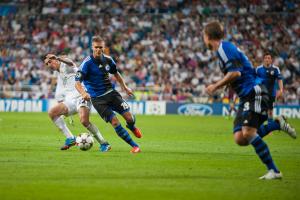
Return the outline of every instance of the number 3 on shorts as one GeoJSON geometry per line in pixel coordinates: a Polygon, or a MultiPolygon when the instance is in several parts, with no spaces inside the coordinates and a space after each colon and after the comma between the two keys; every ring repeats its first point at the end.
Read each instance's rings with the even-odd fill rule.
{"type": "Polygon", "coordinates": [[[245,102],[244,105],[243,111],[249,111],[250,110],[250,106],[249,102],[245,102]]]}

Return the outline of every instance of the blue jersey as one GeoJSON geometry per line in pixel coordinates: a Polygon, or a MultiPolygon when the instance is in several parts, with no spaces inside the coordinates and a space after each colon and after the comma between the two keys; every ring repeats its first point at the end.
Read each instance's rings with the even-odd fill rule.
{"type": "Polygon", "coordinates": [[[219,63],[221,70],[225,75],[229,72],[235,72],[237,71],[241,73],[241,76],[239,77],[231,83],[230,84],[232,88],[237,94],[240,98],[242,98],[248,95],[254,87],[254,86],[259,84],[261,83],[261,79],[257,78],[255,72],[255,70],[250,62],[243,52],[240,51],[236,46],[229,42],[225,41],[221,41],[220,45],[217,51],[217,55],[218,55],[220,61],[219,63]]]}
{"type": "Polygon", "coordinates": [[[263,83],[266,87],[268,89],[268,93],[272,96],[275,97],[276,95],[276,86],[275,81],[277,80],[281,80],[282,78],[279,68],[273,65],[269,66],[271,67],[266,67],[262,65],[256,68],[256,72],[257,76],[263,79],[263,83]]]}
{"type": "Polygon", "coordinates": [[[113,87],[111,82],[109,79],[109,74],[116,74],[117,72],[116,64],[112,58],[108,56],[103,54],[100,59],[95,59],[92,55],[85,58],[85,59],[80,66],[76,76],[76,81],[82,81],[87,91],[91,97],[95,97],[102,96],[108,93],[113,90],[113,87]]]}

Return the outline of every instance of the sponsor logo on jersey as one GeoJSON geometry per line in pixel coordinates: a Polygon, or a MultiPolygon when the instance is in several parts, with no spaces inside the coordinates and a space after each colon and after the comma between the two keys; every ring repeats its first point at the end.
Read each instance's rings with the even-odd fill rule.
{"type": "Polygon", "coordinates": [[[199,116],[207,115],[211,115],[213,112],[212,108],[210,106],[202,104],[184,104],[186,105],[181,105],[178,109],[178,114],[187,115],[201,115],[199,116]]]}

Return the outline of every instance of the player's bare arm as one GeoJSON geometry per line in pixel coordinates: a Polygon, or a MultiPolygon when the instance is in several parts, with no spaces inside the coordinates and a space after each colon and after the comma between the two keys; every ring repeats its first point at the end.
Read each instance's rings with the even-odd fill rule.
{"type": "Polygon", "coordinates": [[[76,65],[72,60],[68,58],[63,56],[60,56],[56,58],[58,59],[58,60],[72,67],[76,67],[76,65]]]}
{"type": "Polygon", "coordinates": [[[86,92],[82,85],[80,81],[76,81],[75,83],[75,87],[77,90],[81,95],[84,100],[89,101],[91,99],[90,95],[86,92]]]}
{"type": "Polygon", "coordinates": [[[279,91],[278,89],[276,96],[277,98],[281,98],[283,94],[283,82],[280,78],[280,80],[278,80],[279,91]]]}
{"type": "Polygon", "coordinates": [[[65,56],[58,56],[54,54],[47,54],[46,56],[46,60],[54,59],[64,63],[70,66],[75,67],[76,67],[76,65],[72,60],[65,56]]]}
{"type": "Polygon", "coordinates": [[[237,79],[237,78],[241,76],[241,73],[237,71],[233,72],[228,72],[224,77],[224,78],[213,84],[211,84],[205,88],[206,92],[210,95],[214,94],[215,91],[228,84],[232,82],[237,79]]]}
{"type": "Polygon", "coordinates": [[[123,90],[127,93],[127,95],[131,96],[134,95],[132,90],[128,87],[127,86],[124,81],[124,80],[119,72],[115,73],[117,74],[114,74],[115,77],[118,82],[123,90]]]}

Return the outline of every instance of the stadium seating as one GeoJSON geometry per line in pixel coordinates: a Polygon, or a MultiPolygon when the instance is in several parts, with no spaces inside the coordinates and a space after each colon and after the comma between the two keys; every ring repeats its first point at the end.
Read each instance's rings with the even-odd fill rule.
{"type": "MultiPolygon", "coordinates": [[[[109,53],[116,61],[128,85],[136,91],[137,100],[161,100],[187,102],[198,102],[200,98],[207,97],[204,90],[206,84],[219,79],[222,75],[219,70],[217,61],[213,53],[205,49],[202,39],[203,26],[205,22],[214,19],[218,19],[223,22],[227,33],[227,39],[236,42],[246,54],[255,66],[261,64],[263,51],[267,49],[275,53],[274,63],[280,67],[284,79],[285,89],[284,99],[279,101],[288,104],[299,104],[300,94],[300,25],[299,4],[293,1],[251,0],[247,4],[242,1],[211,0],[207,1],[185,0],[100,1],[86,0],[67,1],[51,0],[39,1],[34,5],[28,0],[14,0],[0,3],[0,98],[31,98],[35,99],[52,98],[55,85],[55,75],[45,69],[42,59],[49,52],[68,55],[79,65],[90,52],[91,36],[100,35],[106,39],[109,53]]],[[[216,96],[213,100],[221,100],[221,96],[216,96]]]]}

